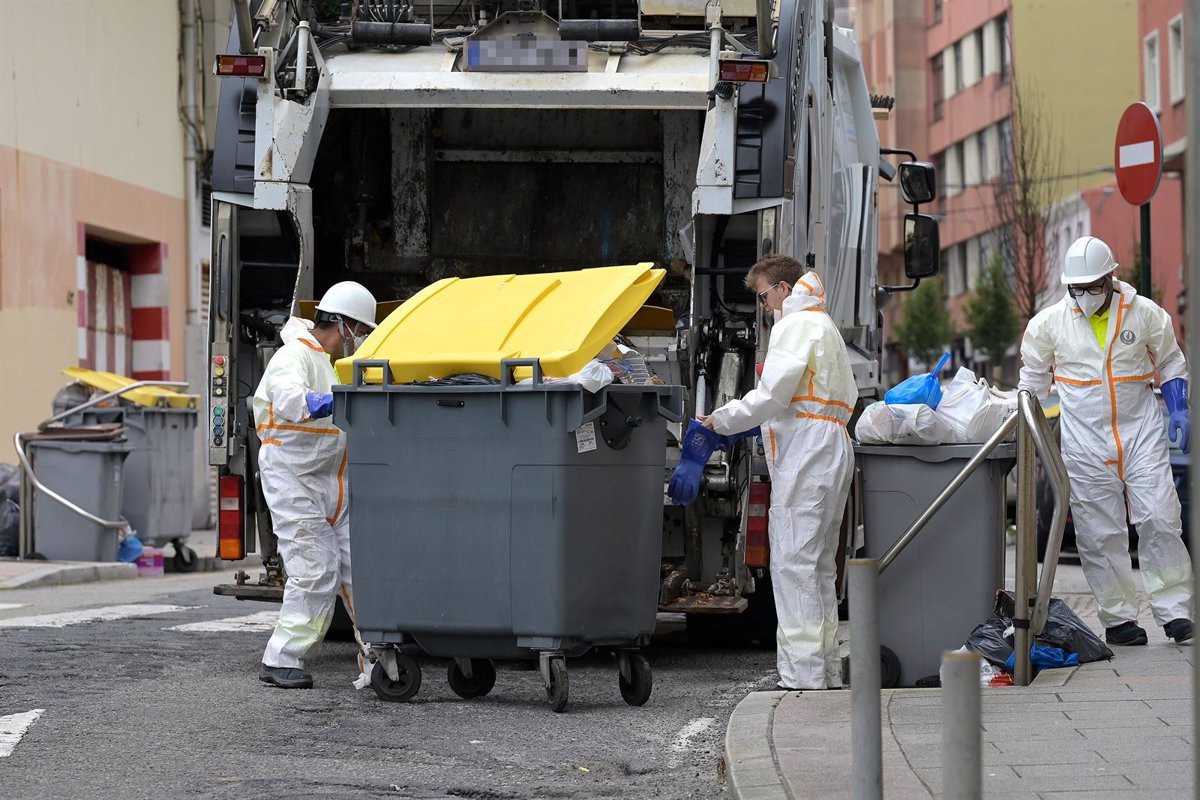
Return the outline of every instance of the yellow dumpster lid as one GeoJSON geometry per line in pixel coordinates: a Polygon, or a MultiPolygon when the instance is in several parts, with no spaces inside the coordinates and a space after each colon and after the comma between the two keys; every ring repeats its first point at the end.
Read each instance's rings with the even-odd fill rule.
{"type": "MultiPolygon", "coordinates": [[[[197,408],[199,396],[180,393],[168,388],[155,386],[142,386],[121,394],[121,397],[142,406],[150,407],[197,408]]],[[[137,382],[134,379],[109,372],[101,372],[78,367],[67,367],[62,373],[75,380],[107,393],[137,382]]]]}
{"type": "MultiPolygon", "coordinates": [[[[474,372],[501,378],[501,360],[511,358],[539,358],[546,377],[566,377],[578,371],[601,351],[634,315],[659,284],[666,273],[647,262],[635,265],[597,268],[566,272],[522,275],[509,274],[462,279],[451,278],[432,283],[387,317],[351,358],[338,360],[336,367],[341,383],[352,383],[353,361],[388,360],[396,383],[405,383],[474,372]]],[[[371,384],[381,382],[381,370],[367,370],[364,379],[371,384]]]]}

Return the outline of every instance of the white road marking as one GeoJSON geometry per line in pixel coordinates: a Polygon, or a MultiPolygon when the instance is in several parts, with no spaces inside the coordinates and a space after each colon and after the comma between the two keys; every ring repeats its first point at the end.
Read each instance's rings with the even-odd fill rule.
{"type": "Polygon", "coordinates": [[[28,604],[16,603],[0,603],[0,611],[14,609],[24,607],[28,604]]]}
{"type": "Polygon", "coordinates": [[[0,619],[0,628],[60,628],[72,625],[103,621],[110,621],[133,617],[168,613],[195,608],[175,605],[132,604],[102,607],[35,616],[0,619]]]}
{"type": "Polygon", "coordinates": [[[1154,163],[1154,141],[1144,141],[1133,144],[1120,146],[1118,156],[1118,166],[1122,168],[1154,163]]]}
{"type": "Polygon", "coordinates": [[[31,726],[44,712],[44,709],[35,709],[28,712],[4,716],[0,716],[0,758],[9,756],[31,726]]]}
{"type": "Polygon", "coordinates": [[[230,632],[235,631],[258,632],[267,632],[273,630],[279,618],[279,611],[277,609],[258,612],[247,616],[234,617],[190,623],[165,628],[165,630],[187,632],[230,632]]]}
{"type": "Polygon", "coordinates": [[[708,730],[716,722],[716,718],[706,717],[700,717],[692,720],[683,727],[676,735],[671,746],[672,755],[668,762],[668,767],[673,768],[678,766],[682,755],[688,751],[692,739],[708,730]]]}

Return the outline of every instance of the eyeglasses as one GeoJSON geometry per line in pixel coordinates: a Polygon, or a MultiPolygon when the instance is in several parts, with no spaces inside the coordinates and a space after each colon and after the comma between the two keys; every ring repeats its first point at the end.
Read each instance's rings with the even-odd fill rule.
{"type": "Polygon", "coordinates": [[[1100,285],[1084,287],[1068,286],[1068,292],[1071,297],[1076,298],[1080,297],[1086,294],[1094,296],[1101,296],[1107,293],[1111,289],[1109,281],[1106,281],[1100,285]]]}
{"type": "Polygon", "coordinates": [[[779,285],[783,281],[774,284],[763,291],[758,293],[759,302],[765,306],[767,303],[766,296],[779,285]]]}

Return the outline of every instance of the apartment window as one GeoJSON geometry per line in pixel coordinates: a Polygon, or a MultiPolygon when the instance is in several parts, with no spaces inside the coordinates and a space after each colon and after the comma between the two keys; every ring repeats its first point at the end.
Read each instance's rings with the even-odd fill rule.
{"type": "Polygon", "coordinates": [[[982,164],[979,158],[979,144],[980,136],[976,134],[969,137],[962,143],[963,151],[963,180],[964,188],[969,188],[977,186],[983,182],[981,172],[982,164]]]}
{"type": "Polygon", "coordinates": [[[970,37],[974,45],[974,55],[972,67],[971,80],[972,84],[977,83],[982,80],[984,73],[984,29],[981,27],[974,32],[970,37]]]}
{"type": "Polygon", "coordinates": [[[962,91],[965,87],[964,76],[963,51],[963,42],[960,40],[953,45],[952,50],[952,58],[955,81],[954,85],[955,93],[962,91]]]}
{"type": "Polygon", "coordinates": [[[931,61],[932,91],[932,120],[936,122],[944,117],[944,100],[945,96],[943,55],[939,52],[931,61]]]}
{"type": "Polygon", "coordinates": [[[933,0],[933,20],[935,24],[942,22],[943,16],[943,0],[933,0]]]}
{"type": "Polygon", "coordinates": [[[978,155],[980,179],[980,183],[985,183],[994,177],[991,171],[989,159],[989,147],[990,129],[984,129],[977,134],[976,139],[978,150],[978,155]]]}
{"type": "Polygon", "coordinates": [[[1186,68],[1185,64],[1183,34],[1183,23],[1182,14],[1169,21],[1167,29],[1170,91],[1170,100],[1173,105],[1183,101],[1185,94],[1186,68]]]}
{"type": "Polygon", "coordinates": [[[999,125],[999,159],[1001,175],[1006,177],[1011,171],[1013,152],[1012,123],[1011,118],[1002,121],[999,125]]]}
{"type": "Polygon", "coordinates": [[[964,267],[966,290],[971,291],[977,287],[982,264],[982,250],[980,237],[974,237],[965,243],[964,267]]]}
{"type": "Polygon", "coordinates": [[[1160,61],[1159,40],[1158,32],[1154,31],[1144,39],[1143,48],[1143,77],[1144,101],[1156,112],[1161,111],[1160,61]]]}
{"type": "Polygon", "coordinates": [[[947,193],[946,180],[946,157],[945,152],[936,154],[933,160],[935,171],[935,178],[937,189],[935,200],[937,212],[939,216],[944,213],[946,193],[947,193]]]}
{"type": "Polygon", "coordinates": [[[1010,56],[1008,42],[1008,24],[1007,15],[1002,15],[997,18],[995,27],[997,39],[997,45],[999,60],[999,79],[1002,84],[1008,80],[1010,72],[1010,56]]]}

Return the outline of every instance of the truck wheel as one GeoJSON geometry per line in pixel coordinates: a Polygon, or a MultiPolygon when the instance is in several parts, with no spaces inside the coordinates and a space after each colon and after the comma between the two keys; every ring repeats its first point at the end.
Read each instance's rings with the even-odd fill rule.
{"type": "Polygon", "coordinates": [[[631,706],[642,706],[647,702],[651,694],[653,686],[652,672],[647,659],[640,652],[628,656],[630,675],[631,679],[627,682],[623,674],[619,674],[619,686],[624,701],[631,706]]]}
{"type": "Polygon", "coordinates": [[[175,571],[181,573],[190,573],[196,571],[198,567],[198,559],[195,551],[185,545],[176,545],[172,562],[175,571]]]}
{"type": "Polygon", "coordinates": [[[881,646],[881,670],[880,674],[881,682],[881,688],[895,688],[899,686],[901,678],[901,664],[897,655],[889,648],[885,646],[881,646]]]}
{"type": "Polygon", "coordinates": [[[388,675],[382,663],[377,661],[374,665],[371,675],[371,684],[378,697],[382,700],[389,702],[406,702],[416,695],[421,685],[421,670],[415,659],[405,654],[397,654],[396,659],[399,676],[399,680],[393,682],[388,675]]]}
{"type": "Polygon", "coordinates": [[[449,686],[455,694],[464,699],[470,699],[485,696],[494,688],[497,675],[494,664],[491,660],[483,659],[471,659],[471,665],[472,677],[468,678],[463,673],[456,661],[451,661],[447,675],[449,686]]]}
{"type": "Polygon", "coordinates": [[[560,657],[553,659],[550,663],[550,684],[546,688],[546,694],[552,710],[556,713],[562,713],[567,708],[569,691],[568,676],[565,659],[560,657]]]}

